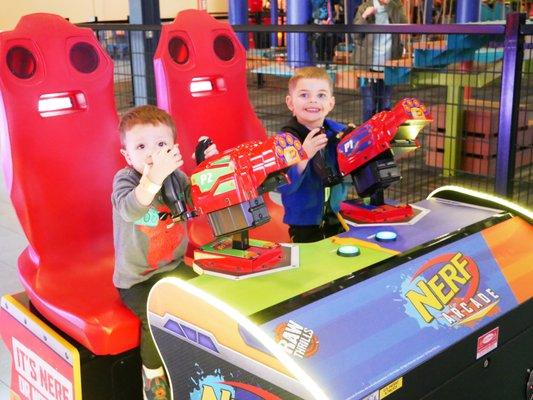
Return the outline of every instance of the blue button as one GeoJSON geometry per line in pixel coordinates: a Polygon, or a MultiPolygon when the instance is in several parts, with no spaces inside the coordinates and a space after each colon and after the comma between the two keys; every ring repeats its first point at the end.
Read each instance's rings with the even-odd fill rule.
{"type": "Polygon", "coordinates": [[[344,246],[340,246],[337,250],[337,255],[344,257],[354,257],[360,255],[361,253],[360,249],[356,246],[350,245],[342,245],[344,246]]]}
{"type": "Polygon", "coordinates": [[[387,242],[394,241],[397,239],[397,235],[395,232],[391,231],[380,231],[376,233],[375,237],[377,241],[383,242],[387,242]]]}

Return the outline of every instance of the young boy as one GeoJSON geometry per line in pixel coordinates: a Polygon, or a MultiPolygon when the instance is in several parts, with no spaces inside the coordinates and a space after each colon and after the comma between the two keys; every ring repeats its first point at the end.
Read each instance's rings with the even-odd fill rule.
{"type": "Polygon", "coordinates": [[[326,164],[333,172],[338,171],[334,136],[346,126],[325,118],[335,105],[332,82],[325,70],[317,67],[305,67],[296,70],[289,82],[286,103],[293,116],[281,130],[296,135],[302,142],[308,158],[291,167],[288,172],[291,183],[279,188],[282,196],[282,202],[285,209],[284,222],[289,225],[289,234],[293,242],[314,242],[341,232],[342,228],[336,215],[339,211],[340,203],[346,196],[346,188],[340,183],[330,187],[326,187],[314,165],[313,157],[321,157],[320,151],[324,157],[326,164]]]}
{"type": "MultiPolygon", "coordinates": [[[[112,196],[115,255],[115,266],[113,281],[123,301],[141,319],[141,350],[144,399],[170,399],[170,391],[160,358],[149,331],[146,313],[147,298],[151,287],[164,276],[178,276],[185,280],[195,275],[182,261],[188,241],[185,222],[172,222],[170,215],[170,207],[165,202],[161,189],[164,181],[169,175],[174,174],[180,186],[179,190],[184,190],[189,186],[188,177],[178,169],[184,164],[178,147],[175,143],[176,129],[170,115],[154,106],[147,105],[134,108],[122,116],[119,126],[122,146],[121,152],[129,166],[117,172],[114,179],[112,196]]],[[[204,151],[206,158],[218,153],[214,144],[204,151]]]]}

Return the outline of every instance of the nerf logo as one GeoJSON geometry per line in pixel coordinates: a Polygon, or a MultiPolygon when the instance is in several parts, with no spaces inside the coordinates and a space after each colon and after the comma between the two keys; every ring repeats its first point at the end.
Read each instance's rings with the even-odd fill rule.
{"type": "Polygon", "coordinates": [[[231,391],[223,389],[220,390],[220,396],[216,396],[215,389],[211,386],[204,385],[201,399],[204,400],[232,400],[233,398],[231,391]]]}
{"type": "Polygon", "coordinates": [[[493,310],[499,300],[499,296],[490,288],[480,289],[480,279],[479,270],[474,260],[458,252],[454,254],[443,254],[427,262],[414,274],[412,278],[402,285],[402,290],[404,297],[407,301],[407,311],[413,312],[418,320],[426,324],[431,324],[437,321],[451,326],[459,323],[464,324],[479,320],[493,310]]]}
{"type": "Polygon", "coordinates": [[[294,164],[300,161],[304,158],[304,151],[301,142],[297,138],[292,135],[288,133],[281,133],[275,136],[275,153],[285,164],[290,165],[294,164]]]}

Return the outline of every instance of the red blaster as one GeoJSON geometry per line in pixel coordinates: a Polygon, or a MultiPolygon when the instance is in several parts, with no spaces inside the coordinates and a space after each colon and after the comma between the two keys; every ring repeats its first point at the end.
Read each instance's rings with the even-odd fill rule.
{"type": "Polygon", "coordinates": [[[337,146],[337,157],[339,169],[342,176],[347,175],[391,148],[391,141],[396,140],[414,141],[417,148],[419,146],[416,136],[419,131],[432,118],[426,108],[419,100],[412,98],[407,98],[400,101],[389,111],[384,111],[377,114],[363,124],[343,135],[337,146]]]}
{"type": "Polygon", "coordinates": [[[290,166],[306,158],[301,142],[291,134],[283,133],[271,137],[265,141],[251,141],[228,150],[201,163],[191,175],[191,192],[192,200],[198,214],[207,214],[258,198],[263,193],[274,190],[277,186],[289,182],[285,172],[290,166]]]}

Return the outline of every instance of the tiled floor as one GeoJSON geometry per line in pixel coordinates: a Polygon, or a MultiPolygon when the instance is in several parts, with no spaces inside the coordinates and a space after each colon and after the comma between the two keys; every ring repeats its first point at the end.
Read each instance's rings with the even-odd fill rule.
{"type": "MultiPolygon", "coordinates": [[[[20,292],[22,287],[18,279],[17,269],[16,265],[18,256],[26,246],[27,242],[16,216],[10,201],[4,180],[3,174],[0,173],[0,296],[6,294],[20,292]]],[[[0,342],[0,399],[9,399],[10,366],[11,362],[10,355],[1,339],[0,342]]]]}

